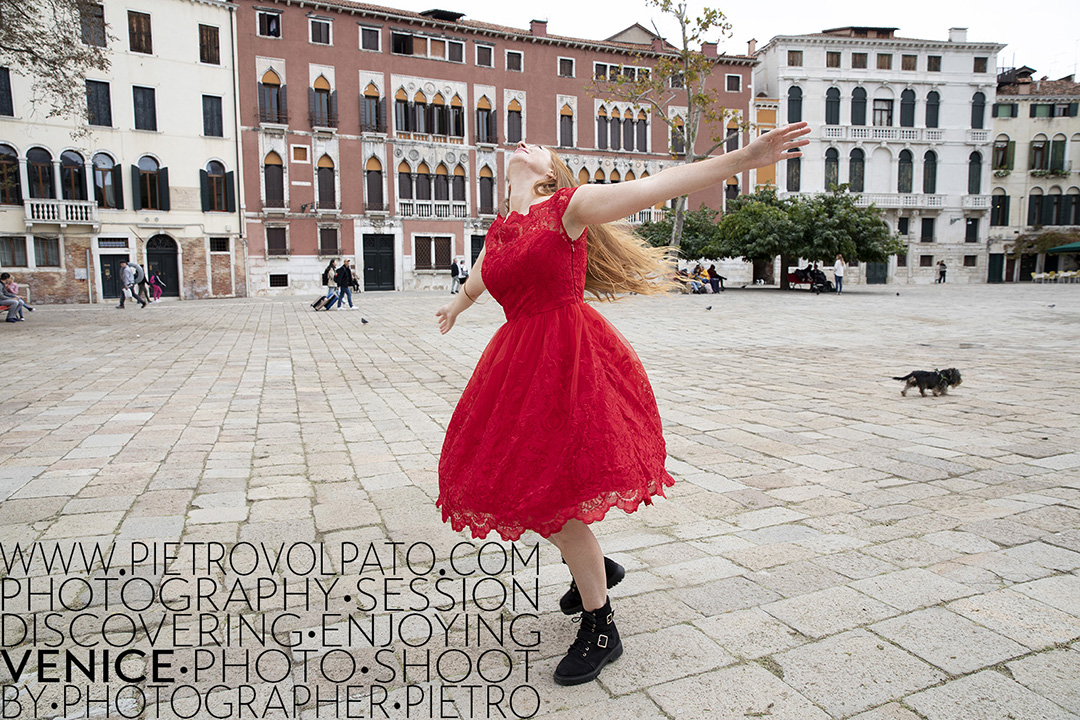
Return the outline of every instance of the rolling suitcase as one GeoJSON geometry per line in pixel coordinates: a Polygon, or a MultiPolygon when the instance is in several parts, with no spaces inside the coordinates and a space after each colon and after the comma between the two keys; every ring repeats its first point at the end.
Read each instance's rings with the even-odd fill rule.
{"type": "Polygon", "coordinates": [[[312,303],[311,307],[316,311],[320,310],[325,308],[331,300],[325,296],[320,296],[317,300],[312,303]]]}

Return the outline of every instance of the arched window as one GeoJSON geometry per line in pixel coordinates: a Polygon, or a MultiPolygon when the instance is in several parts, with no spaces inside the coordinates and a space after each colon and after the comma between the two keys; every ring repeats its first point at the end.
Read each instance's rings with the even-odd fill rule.
{"type": "MultiPolygon", "coordinates": [[[[559,129],[560,147],[574,147],[574,122],[573,111],[569,104],[564,104],[560,111],[559,129]]],[[[615,130],[616,124],[612,124],[612,135],[613,145],[616,135],[615,130]]]]}
{"type": "Polygon", "coordinates": [[[865,156],[864,151],[858,148],[851,149],[849,157],[849,187],[852,192],[864,192],[865,167],[865,156]]]}
{"type": "Polygon", "coordinates": [[[104,153],[97,153],[93,158],[94,187],[95,197],[98,207],[102,208],[123,209],[122,184],[122,174],[120,165],[115,163],[112,157],[104,153]]]}
{"type": "Polygon", "coordinates": [[[937,91],[930,91],[927,95],[925,115],[925,124],[926,128],[938,128],[939,124],[939,114],[940,96],[937,91]]]}
{"type": "Polygon", "coordinates": [[[739,149],[739,125],[733,118],[728,124],[726,130],[726,135],[727,139],[725,145],[725,152],[733,152],[739,149]]]}
{"type": "Polygon", "coordinates": [[[375,157],[370,157],[365,165],[366,210],[382,211],[386,209],[383,196],[383,180],[382,166],[379,160],[375,157]]]}
{"type": "Polygon", "coordinates": [[[447,136],[449,127],[449,113],[444,98],[440,93],[436,93],[428,109],[431,120],[429,124],[431,133],[436,135],[447,136]]]}
{"type": "Polygon", "coordinates": [[[606,150],[608,147],[609,117],[606,108],[601,106],[597,114],[596,133],[596,143],[597,149],[606,150]]]}
{"type": "Polygon", "coordinates": [[[1030,146],[1030,170],[1045,170],[1049,169],[1049,154],[1048,149],[1049,143],[1046,135],[1039,133],[1033,139],[1030,146]]]}
{"type": "Polygon", "coordinates": [[[996,138],[993,146],[992,165],[992,169],[996,170],[1005,169],[1011,170],[1014,164],[1015,142],[1011,141],[1007,135],[1003,134],[999,134],[996,138]]]}
{"type": "Polygon", "coordinates": [[[476,130],[478,143],[489,143],[493,144],[497,142],[497,129],[496,116],[494,112],[490,101],[486,96],[482,96],[477,103],[476,118],[477,116],[476,130]]]}
{"type": "Polygon", "coordinates": [[[991,207],[990,226],[1008,226],[1009,222],[1009,212],[1010,198],[1003,188],[994,188],[991,200],[991,207]]]}
{"type": "Polygon", "coordinates": [[[268,70],[262,77],[258,87],[259,113],[260,122],[283,124],[287,123],[286,87],[281,83],[279,76],[272,70],[268,70]]]}
{"type": "Polygon", "coordinates": [[[1060,133],[1053,136],[1050,146],[1050,170],[1060,172],[1065,171],[1065,160],[1067,139],[1065,135],[1060,133]]]}
{"type": "Polygon", "coordinates": [[[507,111],[507,142],[513,144],[520,142],[523,138],[523,120],[522,107],[516,99],[509,103],[507,111]]]}
{"type": "Polygon", "coordinates": [[[1071,187],[1063,197],[1058,224],[1061,225],[1080,225],[1080,188],[1075,187],[1071,187]]]}
{"type": "Polygon", "coordinates": [[[414,116],[414,130],[419,133],[428,133],[432,132],[432,127],[430,121],[429,109],[426,96],[422,91],[418,91],[413,98],[413,103],[412,112],[414,116]]]}
{"type": "Polygon", "coordinates": [[[317,164],[318,202],[318,209],[336,209],[335,164],[329,156],[324,154],[319,160],[317,164]]]}
{"type": "Polygon", "coordinates": [[[900,152],[899,157],[898,180],[898,193],[911,193],[913,190],[913,153],[906,149],[900,152]]]}
{"type": "Polygon", "coordinates": [[[634,131],[634,126],[633,113],[630,109],[624,112],[623,129],[623,147],[625,151],[634,151],[634,146],[636,135],[634,131]]]}
{"type": "Polygon", "coordinates": [[[621,114],[618,109],[613,109],[610,118],[610,149],[617,151],[622,148],[622,125],[621,114]]]}
{"type": "Polygon", "coordinates": [[[1036,187],[1031,190],[1028,199],[1028,210],[1027,225],[1034,226],[1042,225],[1043,209],[1044,201],[1045,197],[1041,188],[1036,187]]]}
{"type": "Polygon", "coordinates": [[[399,89],[395,94],[394,112],[395,120],[395,129],[397,133],[412,132],[415,128],[415,114],[408,100],[408,97],[404,89],[399,89]]]}
{"type": "Polygon", "coordinates": [[[21,185],[17,153],[13,148],[7,145],[0,144],[0,204],[8,204],[19,205],[23,202],[22,198],[21,185]]]}
{"type": "Polygon", "coordinates": [[[831,191],[833,187],[839,185],[839,154],[837,149],[833,148],[827,148],[825,156],[825,181],[824,186],[827,191],[831,191]]]}
{"type": "Polygon", "coordinates": [[[623,179],[624,182],[628,182],[632,181],[636,179],[636,175],[632,170],[628,170],[625,175],[623,179]]]}
{"type": "Polygon", "coordinates": [[[981,166],[982,158],[980,152],[972,152],[969,156],[968,181],[968,194],[973,195],[981,194],[981,179],[982,173],[981,166]]]}
{"type": "Polygon", "coordinates": [[[914,90],[909,88],[904,90],[901,94],[900,111],[900,127],[914,127],[915,121],[915,108],[916,98],[914,90]]]}
{"type": "Polygon", "coordinates": [[[841,93],[839,89],[835,87],[831,87],[826,91],[825,114],[825,125],[839,125],[840,121],[840,103],[841,93]]]}
{"type": "Polygon", "coordinates": [[[1055,225],[1059,224],[1063,195],[1060,187],[1054,185],[1043,199],[1042,218],[1041,225],[1055,225]]]}
{"type": "Polygon", "coordinates": [[[592,182],[596,184],[602,184],[606,182],[606,177],[604,171],[601,169],[597,169],[594,174],[592,182]]]}
{"type": "Polygon", "coordinates": [[[457,165],[454,170],[454,174],[451,182],[452,200],[456,203],[464,203],[466,199],[466,175],[465,170],[461,165],[457,165]]]}
{"type": "Polygon", "coordinates": [[[434,197],[435,201],[444,202],[448,202],[450,197],[449,194],[449,174],[448,170],[444,164],[440,163],[436,168],[434,180],[434,197]]]}
{"type": "Polygon", "coordinates": [[[801,88],[794,86],[788,89],[787,103],[788,103],[788,123],[800,122],[802,118],[802,100],[803,94],[801,88]]]}
{"type": "Polygon", "coordinates": [[[674,120],[674,126],[671,131],[671,154],[677,156],[685,155],[686,151],[686,142],[684,126],[684,120],[677,115],[674,120]]]}
{"type": "Polygon", "coordinates": [[[608,182],[611,184],[616,184],[622,182],[622,176],[618,170],[612,170],[609,175],[608,182]]]}
{"type": "Polygon", "coordinates": [[[48,151],[41,148],[33,148],[27,154],[27,169],[30,197],[36,199],[56,199],[52,156],[48,151]]]}
{"type": "Polygon", "coordinates": [[[937,156],[934,151],[927,151],[924,155],[923,184],[923,193],[928,194],[936,194],[936,180],[937,156]]]}
{"type": "Polygon", "coordinates": [[[972,96],[971,113],[971,127],[974,129],[984,129],[985,108],[986,98],[982,92],[977,92],[972,96]]]}
{"type": "Polygon", "coordinates": [[[413,200],[413,183],[411,170],[409,166],[406,162],[402,161],[397,168],[398,176],[398,200],[413,200]]]}
{"type": "Polygon", "coordinates": [[[644,110],[639,110],[636,122],[636,138],[637,150],[640,152],[648,152],[648,117],[644,110]]]}
{"type": "Polygon", "coordinates": [[[329,81],[321,74],[309,90],[309,119],[312,127],[337,127],[337,110],[336,93],[332,91],[329,81]]]}
{"type": "Polygon", "coordinates": [[[272,151],[265,156],[263,168],[266,206],[272,208],[285,208],[284,177],[284,171],[282,159],[276,152],[272,151]]]}
{"type": "Polygon", "coordinates": [[[589,173],[586,168],[582,167],[579,171],[577,181],[578,179],[578,185],[584,185],[590,183],[590,177],[589,173]]]}
{"type": "Polygon", "coordinates": [[[71,150],[61,153],[61,184],[63,199],[85,201],[87,197],[85,166],[83,156],[71,150]]]}
{"type": "Polygon", "coordinates": [[[455,137],[464,138],[465,133],[464,112],[464,106],[460,97],[455,94],[450,103],[449,120],[449,124],[450,136],[455,137]]]}
{"type": "Polygon", "coordinates": [[[430,170],[426,163],[421,162],[417,168],[414,179],[415,195],[415,199],[420,202],[429,202],[432,198],[432,180],[430,170]]]}
{"type": "Polygon", "coordinates": [[[479,176],[479,189],[480,203],[479,214],[486,215],[491,215],[495,214],[494,189],[494,178],[492,170],[485,165],[480,171],[479,176]]]}
{"type": "Polygon", "coordinates": [[[732,177],[727,180],[725,187],[725,199],[729,201],[733,200],[739,196],[740,190],[737,177],[732,177]]]}
{"type": "Polygon", "coordinates": [[[227,185],[225,168],[219,161],[210,161],[205,167],[207,194],[203,197],[209,202],[204,202],[204,208],[209,211],[227,211],[226,189],[227,185]]]}
{"type": "Polygon", "coordinates": [[[866,121],[867,94],[865,88],[857,87],[852,91],[851,112],[851,125],[856,126],[866,126],[866,121]]]}
{"type": "Polygon", "coordinates": [[[786,186],[788,192],[799,192],[801,184],[801,158],[793,158],[786,160],[787,185],[786,186]]]}
{"type": "Polygon", "coordinates": [[[162,170],[156,160],[148,156],[143,156],[138,162],[138,182],[139,202],[135,204],[140,209],[167,209],[162,207],[163,196],[167,194],[162,192],[162,170]]]}
{"type": "Polygon", "coordinates": [[[360,123],[362,132],[375,132],[386,133],[385,110],[385,103],[380,97],[379,89],[373,83],[369,83],[360,99],[360,112],[361,116],[360,123]]]}

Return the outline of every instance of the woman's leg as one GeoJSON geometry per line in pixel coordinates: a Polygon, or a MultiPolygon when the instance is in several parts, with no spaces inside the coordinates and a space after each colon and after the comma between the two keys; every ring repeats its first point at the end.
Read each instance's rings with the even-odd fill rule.
{"type": "Polygon", "coordinates": [[[549,539],[560,551],[572,574],[581,595],[583,607],[587,611],[593,611],[604,606],[607,596],[607,584],[603,553],[597,540],[589,527],[579,520],[574,519],[567,522],[560,531],[551,535],[549,539]]]}

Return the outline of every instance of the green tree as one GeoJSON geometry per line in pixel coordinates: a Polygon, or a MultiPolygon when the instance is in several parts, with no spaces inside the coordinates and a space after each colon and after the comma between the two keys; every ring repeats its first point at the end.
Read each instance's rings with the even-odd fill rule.
{"type": "Polygon", "coordinates": [[[103,25],[95,23],[96,14],[101,12],[99,4],[88,0],[0,0],[0,65],[9,67],[14,73],[33,78],[33,96],[29,99],[34,108],[43,107],[47,110],[46,117],[66,117],[74,120],[73,138],[88,134],[85,77],[90,70],[106,73],[111,65],[104,49],[109,39],[103,25]]]}
{"type": "MultiPolygon", "coordinates": [[[[721,11],[705,7],[697,18],[689,16],[686,3],[677,3],[672,0],[646,0],[648,4],[674,19],[679,28],[681,42],[658,55],[640,55],[635,59],[641,67],[651,64],[649,71],[632,74],[618,72],[597,80],[593,87],[596,92],[632,103],[634,107],[649,106],[653,119],[666,125],[669,130],[670,154],[684,163],[691,163],[708,157],[725,142],[725,122],[736,115],[736,111],[724,108],[719,92],[706,86],[708,79],[718,60],[706,56],[699,50],[702,44],[717,36],[730,37],[732,28],[721,11]],[[711,144],[705,149],[699,148],[699,139],[708,138],[711,144]],[[685,116],[672,110],[673,103],[686,109],[685,116]],[[685,153],[676,152],[678,144],[685,153]]],[[[687,214],[687,195],[677,199],[668,244],[678,247],[684,239],[683,229],[687,214]]]]}
{"type": "Polygon", "coordinates": [[[1010,257],[1027,254],[1039,254],[1044,253],[1051,248],[1080,241],[1080,230],[1050,229],[1023,234],[1005,248],[1010,257]]]}
{"type": "MultiPolygon", "coordinates": [[[[679,258],[690,260],[715,256],[708,254],[714,251],[718,241],[719,231],[716,220],[718,212],[702,204],[698,210],[690,211],[685,215],[681,242],[678,246],[679,258]]],[[[674,213],[666,212],[662,221],[646,223],[637,228],[636,232],[647,240],[653,247],[669,247],[674,223],[674,213]]]]}

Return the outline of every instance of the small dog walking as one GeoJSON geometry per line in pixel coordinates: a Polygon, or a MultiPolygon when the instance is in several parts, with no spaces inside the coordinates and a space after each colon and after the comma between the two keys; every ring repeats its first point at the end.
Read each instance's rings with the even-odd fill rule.
{"type": "Polygon", "coordinates": [[[905,383],[905,387],[901,392],[902,396],[906,396],[907,390],[913,387],[918,387],[922,396],[926,396],[926,390],[931,389],[933,396],[947,394],[949,388],[959,386],[962,382],[960,371],[954,368],[944,370],[926,371],[913,371],[905,376],[892,378],[905,383]]]}

